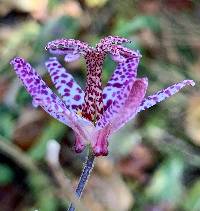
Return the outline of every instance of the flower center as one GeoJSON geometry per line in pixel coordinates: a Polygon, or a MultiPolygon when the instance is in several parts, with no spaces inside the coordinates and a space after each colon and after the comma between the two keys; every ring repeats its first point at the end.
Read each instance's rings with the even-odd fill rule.
{"type": "Polygon", "coordinates": [[[87,69],[87,78],[86,83],[85,94],[84,98],[85,102],[83,106],[82,113],[83,117],[84,117],[91,121],[95,123],[100,117],[103,113],[103,97],[102,84],[101,79],[103,62],[105,57],[105,54],[101,52],[97,52],[95,49],[94,51],[88,52],[85,56],[86,63],[87,69]]]}

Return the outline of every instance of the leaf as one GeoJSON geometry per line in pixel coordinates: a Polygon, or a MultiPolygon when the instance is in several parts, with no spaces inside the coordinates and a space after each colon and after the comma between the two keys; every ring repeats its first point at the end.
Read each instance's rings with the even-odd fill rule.
{"type": "Polygon", "coordinates": [[[160,167],[155,173],[153,177],[149,187],[146,190],[146,194],[149,199],[158,202],[167,202],[172,205],[176,205],[181,199],[182,187],[181,181],[181,177],[183,172],[183,167],[184,165],[183,160],[177,157],[172,157],[165,161],[164,161],[160,167]]]}
{"type": "Polygon", "coordinates": [[[12,182],[13,181],[14,175],[12,170],[9,166],[2,164],[0,164],[0,173],[1,171],[0,176],[0,185],[6,185],[12,182]]]}
{"type": "Polygon", "coordinates": [[[129,33],[134,33],[142,29],[147,28],[151,29],[152,31],[156,32],[160,31],[160,27],[159,22],[157,18],[153,16],[137,16],[129,22],[128,22],[124,20],[120,20],[117,25],[115,30],[114,33],[119,35],[122,36],[127,36],[131,34],[129,33]]]}
{"type": "Polygon", "coordinates": [[[34,200],[35,198],[36,203],[34,207],[38,209],[36,210],[47,211],[53,211],[57,210],[58,204],[58,200],[53,193],[52,187],[48,184],[48,182],[44,176],[39,174],[30,174],[28,178],[31,189],[33,196],[34,200]]]}
{"type": "Polygon", "coordinates": [[[194,184],[188,192],[188,193],[185,198],[183,206],[185,209],[186,210],[199,211],[200,209],[200,180],[198,180],[198,181],[194,183],[194,184]]]}
{"type": "Polygon", "coordinates": [[[53,139],[58,139],[61,135],[66,127],[64,124],[62,124],[55,120],[52,120],[44,130],[41,136],[37,142],[37,144],[33,146],[29,152],[30,156],[35,160],[42,160],[40,159],[44,158],[46,151],[46,147],[48,140],[53,139]]]}
{"type": "Polygon", "coordinates": [[[1,136],[5,137],[5,138],[10,140],[11,136],[12,136],[15,122],[14,119],[15,114],[7,107],[1,106],[0,109],[0,114],[1,118],[0,125],[0,132],[1,136]]]}

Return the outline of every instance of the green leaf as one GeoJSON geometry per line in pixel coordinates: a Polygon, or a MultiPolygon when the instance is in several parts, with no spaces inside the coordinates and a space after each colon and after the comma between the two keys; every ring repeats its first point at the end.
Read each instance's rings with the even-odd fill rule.
{"type": "Polygon", "coordinates": [[[198,180],[198,181],[194,183],[194,184],[188,192],[185,198],[183,206],[185,209],[186,210],[199,211],[200,209],[200,180],[198,180]]]}
{"type": "Polygon", "coordinates": [[[2,164],[0,164],[0,185],[6,185],[12,182],[14,177],[13,171],[12,170],[9,166],[2,164]]]}
{"type": "Polygon", "coordinates": [[[129,33],[134,33],[142,29],[147,28],[151,29],[152,31],[156,32],[160,31],[160,25],[157,17],[153,16],[139,16],[137,17],[136,17],[129,22],[128,22],[125,20],[120,20],[117,25],[115,30],[114,33],[121,36],[128,36],[131,34],[129,33]]]}
{"type": "Polygon", "coordinates": [[[10,140],[12,136],[15,123],[14,117],[14,113],[9,109],[3,106],[1,106],[0,109],[0,114],[1,118],[0,125],[0,132],[1,136],[5,137],[5,138],[10,140]]]}
{"type": "Polygon", "coordinates": [[[43,211],[53,211],[57,210],[58,204],[58,200],[53,193],[53,191],[52,187],[48,182],[44,176],[39,174],[30,174],[28,178],[30,187],[31,185],[31,189],[33,196],[33,197],[35,200],[35,206],[34,204],[35,209],[43,211]]]}
{"type": "Polygon", "coordinates": [[[29,152],[30,156],[35,160],[42,160],[40,159],[44,158],[46,152],[46,148],[47,142],[51,139],[59,139],[59,137],[61,137],[66,127],[64,124],[57,122],[59,121],[53,120],[47,125],[47,126],[44,130],[36,145],[32,147],[30,151],[29,152]]]}
{"type": "Polygon", "coordinates": [[[153,177],[149,187],[146,190],[146,194],[149,199],[154,201],[157,202],[167,202],[171,204],[172,205],[178,204],[181,198],[182,188],[181,179],[184,165],[183,160],[177,157],[172,157],[165,161],[164,161],[160,167],[155,173],[153,177]]]}
{"type": "Polygon", "coordinates": [[[47,54],[45,53],[44,48],[48,42],[57,39],[64,37],[69,38],[75,38],[80,27],[79,22],[75,19],[71,17],[65,16],[64,16],[57,18],[53,18],[48,21],[40,31],[32,48],[31,52],[32,54],[30,58],[33,62],[37,64],[39,63],[43,63],[45,59],[47,54]]]}

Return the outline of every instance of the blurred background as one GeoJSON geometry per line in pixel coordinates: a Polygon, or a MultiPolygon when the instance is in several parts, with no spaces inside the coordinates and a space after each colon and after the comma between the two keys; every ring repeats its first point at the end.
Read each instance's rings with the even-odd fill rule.
{"type": "MultiPolygon", "coordinates": [[[[123,36],[132,40],[133,44],[127,45],[133,49],[139,49],[143,56],[140,64],[138,73],[140,77],[147,76],[149,80],[148,95],[173,83],[186,79],[194,79],[197,86],[184,88],[180,93],[140,114],[132,121],[111,138],[109,146],[110,153],[108,157],[98,158],[82,200],[83,204],[92,211],[200,211],[200,95],[199,91],[200,69],[200,1],[190,0],[79,0],[0,0],[0,211],[64,211],[69,203],[66,193],[65,185],[61,186],[56,174],[60,171],[61,175],[65,174],[71,181],[71,185],[75,187],[87,153],[75,154],[73,150],[74,137],[70,129],[47,115],[43,110],[32,108],[31,98],[24,89],[8,63],[16,55],[26,58],[37,69],[49,86],[53,88],[51,81],[44,66],[44,62],[49,56],[44,47],[47,42],[61,37],[79,39],[94,45],[101,38],[108,35],[116,35],[123,36]],[[60,170],[56,172],[46,160],[46,145],[50,139],[55,139],[60,143],[61,149],[59,154],[60,170]]],[[[86,71],[84,61],[63,64],[74,76],[81,86],[84,87],[86,71]]],[[[103,81],[105,85],[115,67],[114,62],[107,58],[104,64],[103,81]]]]}

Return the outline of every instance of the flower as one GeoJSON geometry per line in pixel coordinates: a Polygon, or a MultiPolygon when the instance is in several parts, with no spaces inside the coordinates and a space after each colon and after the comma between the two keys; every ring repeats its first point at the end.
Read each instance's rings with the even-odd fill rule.
{"type": "Polygon", "coordinates": [[[97,156],[103,155],[104,156],[108,154],[108,139],[111,134],[118,130],[127,122],[136,116],[137,113],[150,107],[176,93],[186,85],[190,85],[194,86],[193,80],[187,80],[177,83],[150,96],[145,97],[148,82],[147,78],[137,78],[137,69],[141,56],[139,52],[131,50],[121,45],[122,43],[129,42],[127,39],[115,36],[108,36],[101,40],[95,47],[91,47],[87,44],[78,40],[70,39],[61,39],[52,41],[47,44],[46,48],[50,53],[58,55],[64,55],[67,63],[78,59],[81,55],[85,57],[87,68],[87,80],[84,92],[74,79],[61,65],[55,57],[51,57],[45,64],[47,69],[56,88],[62,99],[59,98],[45,83],[33,68],[24,59],[17,57],[12,60],[11,64],[27,90],[33,98],[33,105],[40,106],[48,113],[55,118],[73,129],[76,138],[75,143],[75,152],[82,152],[87,144],[91,144],[94,154],[97,156]],[[101,77],[102,73],[103,60],[108,53],[117,64],[116,68],[104,89],[102,89],[101,77]]]}

